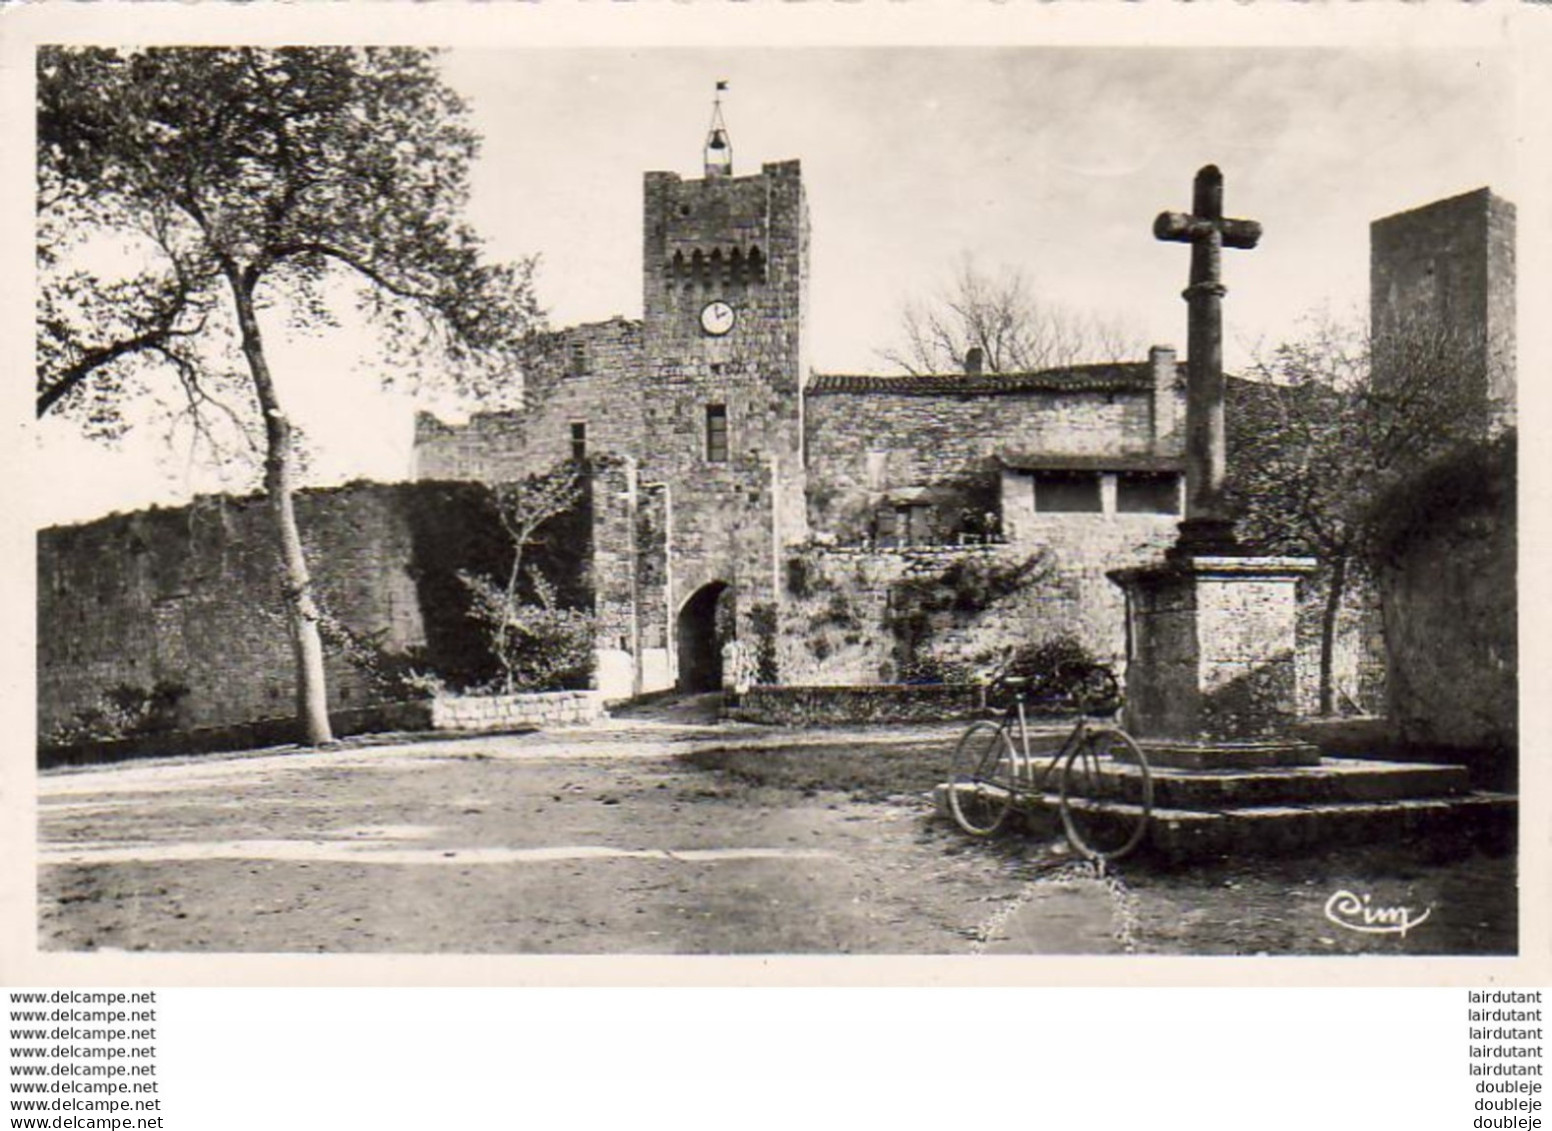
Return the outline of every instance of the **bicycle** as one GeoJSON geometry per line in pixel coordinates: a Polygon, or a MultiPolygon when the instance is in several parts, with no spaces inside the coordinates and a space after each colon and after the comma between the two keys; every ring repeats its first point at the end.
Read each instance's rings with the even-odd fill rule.
{"type": "Polygon", "coordinates": [[[1039,681],[997,673],[988,683],[989,689],[1001,686],[1013,694],[1001,720],[981,719],[967,729],[955,748],[948,786],[948,804],[958,825],[971,836],[988,837],[996,833],[1020,798],[1037,797],[1049,805],[1053,786],[1066,837],[1077,853],[1101,865],[1134,851],[1145,836],[1153,807],[1153,780],[1147,759],[1135,740],[1117,725],[1091,725],[1091,716],[1119,708],[1120,698],[1114,674],[1102,665],[1080,665],[1061,668],[1053,677],[1039,681]],[[1045,703],[1070,702],[1077,710],[1076,723],[1054,752],[1032,752],[1025,703],[1037,692],[1045,703]]]}

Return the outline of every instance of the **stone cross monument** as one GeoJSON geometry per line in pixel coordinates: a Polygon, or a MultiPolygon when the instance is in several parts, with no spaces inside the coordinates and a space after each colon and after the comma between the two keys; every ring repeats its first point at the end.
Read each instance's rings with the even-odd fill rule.
{"type": "Polygon", "coordinates": [[[1237,546],[1223,497],[1226,466],[1220,261],[1222,247],[1254,248],[1261,237],[1260,224],[1222,216],[1223,176],[1209,165],[1196,174],[1192,214],[1162,213],[1153,224],[1156,238],[1192,244],[1192,267],[1188,289],[1187,507],[1177,543],[1159,565],[1115,571],[1108,576],[1127,593],[1126,726],[1149,747],[1154,764],[1204,769],[1303,764],[1319,761],[1317,749],[1287,736],[1298,715],[1297,582],[1315,566],[1309,559],[1252,556],[1237,546]]]}
{"type": "Polygon", "coordinates": [[[1156,239],[1192,244],[1189,284],[1183,294],[1188,306],[1187,469],[1187,503],[1176,552],[1186,553],[1230,553],[1235,547],[1232,522],[1223,505],[1225,465],[1224,382],[1222,368],[1222,299],[1227,291],[1221,281],[1220,259],[1222,247],[1252,249],[1262,236],[1259,222],[1223,217],[1223,176],[1216,166],[1208,165],[1195,174],[1192,213],[1163,212],[1156,218],[1153,229],[1156,239]]]}

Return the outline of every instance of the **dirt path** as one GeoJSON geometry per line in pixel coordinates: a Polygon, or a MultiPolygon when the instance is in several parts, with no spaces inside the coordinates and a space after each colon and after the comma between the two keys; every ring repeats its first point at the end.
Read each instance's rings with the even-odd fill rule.
{"type": "Polygon", "coordinates": [[[1389,845],[1286,860],[1245,858],[1160,873],[1139,862],[1102,881],[1040,841],[1011,837],[975,843],[932,817],[925,797],[879,784],[898,779],[926,788],[955,727],[793,732],[695,724],[683,718],[632,718],[581,731],[417,742],[387,740],[319,752],[190,759],[44,774],[40,780],[39,940],[43,948],[229,952],[1023,954],[1511,954],[1518,947],[1514,858],[1449,845],[1389,845]],[[1353,931],[1331,921],[1327,903],[1342,892],[1378,907],[1406,907],[1428,920],[1403,935],[1353,931]],[[698,768],[674,757],[699,748],[698,768]],[[848,793],[828,790],[852,774],[848,793]]]}
{"type": "Polygon", "coordinates": [[[45,948],[255,952],[562,953],[1106,953],[1118,950],[1115,902],[1100,884],[1036,869],[1017,845],[991,851],[931,822],[923,799],[860,802],[839,794],[802,795],[737,784],[674,762],[671,754],[697,735],[696,729],[637,721],[591,731],[163,763],[44,775],[40,785],[40,942],[45,948]]]}

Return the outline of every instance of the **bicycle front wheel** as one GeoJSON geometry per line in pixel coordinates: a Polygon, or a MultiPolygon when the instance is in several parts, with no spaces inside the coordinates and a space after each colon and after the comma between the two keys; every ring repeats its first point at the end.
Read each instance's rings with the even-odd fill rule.
{"type": "Polygon", "coordinates": [[[1153,804],[1153,786],[1149,764],[1137,743],[1122,730],[1106,728],[1093,731],[1068,755],[1061,778],[1060,811],[1067,837],[1074,848],[1086,858],[1103,863],[1125,856],[1140,844],[1146,832],[1153,804]]]}
{"type": "Polygon", "coordinates": [[[992,836],[1003,823],[1012,805],[1014,794],[1014,756],[1011,742],[1004,727],[989,721],[980,721],[968,728],[957,744],[951,763],[948,790],[949,807],[956,822],[967,834],[980,837],[992,836]]]}

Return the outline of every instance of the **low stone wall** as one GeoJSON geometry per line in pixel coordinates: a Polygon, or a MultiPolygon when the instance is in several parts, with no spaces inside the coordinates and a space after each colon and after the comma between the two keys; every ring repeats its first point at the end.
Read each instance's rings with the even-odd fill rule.
{"type": "MultiPolygon", "coordinates": [[[[394,732],[509,730],[590,724],[605,715],[600,691],[566,691],[505,696],[450,697],[380,704],[366,708],[330,712],[331,727],[336,738],[394,732]]],[[[39,746],[38,768],[106,763],[135,759],[260,749],[298,743],[300,728],[295,719],[269,719],[228,726],[197,728],[94,742],[39,746]]]]}
{"type": "MultiPolygon", "coordinates": [[[[259,720],[247,723],[132,736],[120,739],[38,747],[38,768],[109,763],[136,759],[253,750],[299,743],[301,729],[295,718],[259,720]]],[[[381,704],[367,708],[330,712],[331,729],[337,738],[388,732],[417,732],[431,729],[431,705],[427,700],[381,704]]]]}
{"type": "Polygon", "coordinates": [[[862,686],[755,686],[740,695],[737,706],[730,709],[730,716],[741,721],[790,726],[829,725],[855,723],[933,722],[975,716],[984,710],[984,687],[972,684],[891,684],[862,686]]]}
{"type": "Polygon", "coordinates": [[[562,691],[556,692],[489,696],[439,697],[431,703],[431,727],[438,730],[483,730],[530,726],[541,728],[589,724],[603,717],[603,693],[596,691],[562,691]]]}

